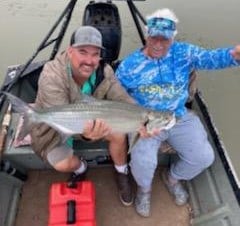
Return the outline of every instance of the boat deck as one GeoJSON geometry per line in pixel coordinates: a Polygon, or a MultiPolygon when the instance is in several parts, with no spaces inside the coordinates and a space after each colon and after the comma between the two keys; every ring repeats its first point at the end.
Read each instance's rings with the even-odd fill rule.
{"type": "MultiPolygon", "coordinates": [[[[148,218],[144,218],[138,215],[135,211],[134,206],[126,207],[121,204],[119,200],[116,185],[114,178],[114,171],[111,166],[104,167],[90,168],[87,177],[87,179],[94,182],[96,189],[96,210],[97,226],[147,226],[186,226],[190,225],[190,208],[188,204],[182,207],[176,206],[159,177],[159,173],[164,168],[159,168],[156,172],[154,180],[152,200],[152,215],[148,218]]],[[[29,178],[23,187],[23,191],[16,220],[15,226],[23,226],[27,225],[42,226],[46,226],[48,219],[48,193],[51,183],[62,181],[65,181],[69,174],[58,173],[52,170],[33,170],[29,172],[29,178]]]]}

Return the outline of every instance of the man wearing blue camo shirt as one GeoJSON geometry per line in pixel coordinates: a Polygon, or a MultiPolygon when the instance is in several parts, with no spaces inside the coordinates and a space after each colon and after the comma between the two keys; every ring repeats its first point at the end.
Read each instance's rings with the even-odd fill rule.
{"type": "Polygon", "coordinates": [[[141,133],[142,136],[134,146],[131,152],[131,160],[130,164],[132,173],[138,186],[135,202],[135,207],[138,214],[145,217],[150,216],[150,205],[152,181],[157,164],[157,153],[163,141],[166,141],[175,149],[179,156],[179,160],[173,163],[168,171],[162,173],[163,179],[170,193],[175,199],[176,205],[184,205],[188,199],[188,194],[180,182],[180,180],[190,180],[195,177],[212,164],[214,160],[214,155],[213,150],[207,138],[207,134],[197,115],[186,109],[185,104],[189,96],[188,90],[190,77],[191,72],[195,70],[204,70],[221,69],[240,65],[240,44],[233,48],[223,48],[208,50],[192,44],[174,41],[177,32],[176,27],[178,20],[174,13],[168,9],[161,9],[147,17],[147,31],[146,46],[137,50],[124,59],[118,68],[116,74],[121,83],[135,100],[140,105],[151,109],[163,111],[174,111],[177,118],[177,122],[173,127],[168,130],[163,130],[153,136],[147,135],[146,131],[141,133]]]}

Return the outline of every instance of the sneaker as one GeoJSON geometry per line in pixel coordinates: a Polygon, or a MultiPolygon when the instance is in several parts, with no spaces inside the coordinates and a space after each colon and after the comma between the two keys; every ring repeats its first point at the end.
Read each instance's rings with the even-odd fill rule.
{"type": "Polygon", "coordinates": [[[76,182],[82,181],[85,180],[88,167],[87,166],[87,161],[83,159],[81,159],[82,162],[85,166],[85,171],[79,174],[74,173],[76,172],[71,173],[71,174],[68,180],[67,181],[68,187],[74,187],[76,186],[76,182]]]}
{"type": "Polygon", "coordinates": [[[147,192],[147,193],[142,192],[140,188],[139,189],[138,187],[136,196],[135,201],[135,208],[137,213],[141,216],[145,217],[149,217],[150,215],[150,206],[151,192],[147,192]]]}
{"type": "Polygon", "coordinates": [[[189,195],[188,194],[186,190],[180,181],[173,185],[169,183],[168,178],[168,171],[166,170],[164,170],[162,174],[162,177],[163,181],[167,188],[169,192],[175,199],[175,201],[176,205],[181,206],[186,204],[188,200],[189,195]]]}
{"type": "Polygon", "coordinates": [[[124,206],[130,206],[133,202],[133,194],[131,185],[130,178],[129,174],[127,174],[116,172],[116,180],[118,188],[120,200],[124,206]]]}

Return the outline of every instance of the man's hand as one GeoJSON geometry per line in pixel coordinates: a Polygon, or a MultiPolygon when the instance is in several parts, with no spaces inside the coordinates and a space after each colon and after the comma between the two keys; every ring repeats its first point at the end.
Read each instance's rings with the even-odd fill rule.
{"type": "Polygon", "coordinates": [[[160,130],[158,129],[153,129],[151,132],[147,131],[147,130],[146,126],[141,126],[141,127],[138,131],[140,135],[141,138],[147,138],[155,136],[159,134],[160,132],[160,130]]]}
{"type": "Polygon", "coordinates": [[[236,60],[240,60],[240,45],[239,45],[235,46],[236,47],[232,50],[230,51],[232,52],[230,52],[234,59],[236,60]]]}
{"type": "Polygon", "coordinates": [[[87,123],[84,129],[83,136],[84,137],[92,140],[96,140],[101,139],[105,137],[111,133],[112,132],[110,127],[102,120],[100,119],[95,119],[97,120],[92,120],[87,123]]]}

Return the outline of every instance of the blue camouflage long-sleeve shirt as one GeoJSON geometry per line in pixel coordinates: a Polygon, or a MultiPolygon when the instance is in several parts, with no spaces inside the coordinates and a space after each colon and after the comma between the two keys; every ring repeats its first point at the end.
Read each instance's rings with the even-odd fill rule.
{"type": "Polygon", "coordinates": [[[116,74],[121,83],[132,97],[142,106],[156,110],[167,111],[174,111],[177,117],[183,116],[186,112],[185,104],[187,100],[188,96],[189,75],[194,70],[204,70],[221,69],[239,65],[239,62],[234,60],[230,53],[231,48],[221,48],[212,50],[208,50],[195,45],[181,42],[174,42],[171,46],[166,56],[156,59],[147,56],[143,53],[143,49],[138,49],[123,60],[117,69],[116,74]]]}

